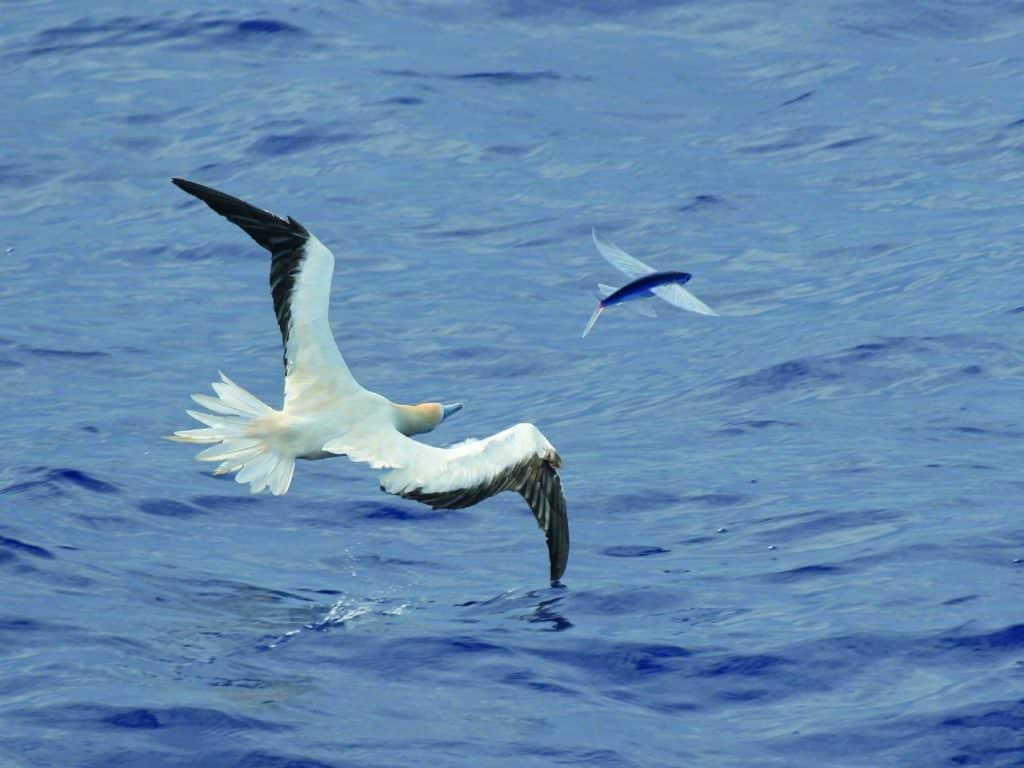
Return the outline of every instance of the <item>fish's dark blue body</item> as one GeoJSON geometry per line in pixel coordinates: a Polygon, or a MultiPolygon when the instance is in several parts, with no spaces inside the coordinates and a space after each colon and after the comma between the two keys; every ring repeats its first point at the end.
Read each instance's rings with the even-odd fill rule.
{"type": "Polygon", "coordinates": [[[672,271],[665,271],[648,274],[625,285],[600,301],[600,306],[610,306],[637,297],[650,295],[653,288],[669,283],[686,284],[692,277],[691,273],[672,271]]]}

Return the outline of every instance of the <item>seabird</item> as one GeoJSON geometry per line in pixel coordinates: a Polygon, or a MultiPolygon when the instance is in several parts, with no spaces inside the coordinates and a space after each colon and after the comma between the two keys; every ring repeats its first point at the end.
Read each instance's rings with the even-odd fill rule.
{"type": "Polygon", "coordinates": [[[660,272],[630,255],[616,245],[605,239],[592,229],[593,242],[601,255],[633,281],[618,289],[604,284],[598,284],[603,296],[582,335],[585,337],[605,307],[631,299],[654,295],[679,308],[705,315],[717,316],[717,313],[681,286],[691,279],[691,274],[683,272],[660,272]]]}
{"type": "Polygon", "coordinates": [[[412,436],[428,432],[463,407],[460,403],[397,404],[361,386],[350,373],[331,331],[327,316],[335,258],[329,249],[292,217],[283,218],[214,189],[176,177],[172,182],[242,229],[271,253],[270,287],[284,350],[284,400],[281,410],[274,409],[223,375],[211,385],[217,397],[195,393],[191,398],[209,412],[186,411],[206,427],[174,432],[170,440],[213,445],[197,454],[197,460],[221,462],[213,474],[236,473],[236,482],[250,484],[253,494],[268,488],[273,495],[283,495],[290,487],[296,459],[319,459],[342,455],[384,471],[380,478],[381,490],[440,509],[466,508],[502,491],[516,491],[524,497],[546,537],[552,583],[565,572],[569,550],[568,518],[559,475],[561,460],[553,446],[533,424],[521,423],[481,440],[471,439],[444,449],[412,440],[412,436]]]}

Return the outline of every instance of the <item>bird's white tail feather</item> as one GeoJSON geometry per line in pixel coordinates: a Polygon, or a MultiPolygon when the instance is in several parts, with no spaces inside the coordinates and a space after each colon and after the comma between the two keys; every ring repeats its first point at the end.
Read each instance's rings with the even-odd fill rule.
{"type": "Polygon", "coordinates": [[[295,457],[284,452],[274,443],[272,431],[272,420],[265,418],[276,413],[272,408],[232,381],[221,372],[221,381],[211,384],[217,397],[200,394],[192,394],[192,399],[212,413],[188,410],[187,413],[207,427],[176,431],[169,439],[181,442],[213,445],[197,454],[196,460],[221,462],[212,473],[218,475],[237,472],[236,482],[250,484],[252,493],[258,493],[267,488],[276,496],[288,491],[293,474],[295,457]]]}

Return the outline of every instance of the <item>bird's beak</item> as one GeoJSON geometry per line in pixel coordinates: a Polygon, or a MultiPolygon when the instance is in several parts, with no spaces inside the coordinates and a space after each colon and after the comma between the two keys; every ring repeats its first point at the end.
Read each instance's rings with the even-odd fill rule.
{"type": "Polygon", "coordinates": [[[463,405],[460,403],[455,403],[451,404],[446,404],[442,406],[443,410],[442,421],[446,420],[449,417],[463,408],[463,405]]]}

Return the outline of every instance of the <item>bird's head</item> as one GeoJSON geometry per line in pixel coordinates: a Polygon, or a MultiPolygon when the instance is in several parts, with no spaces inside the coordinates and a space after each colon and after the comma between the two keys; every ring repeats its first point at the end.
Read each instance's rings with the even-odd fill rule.
{"type": "Polygon", "coordinates": [[[410,436],[431,431],[447,418],[462,409],[462,403],[443,404],[436,402],[429,402],[416,405],[396,405],[397,422],[396,426],[403,434],[410,436]]]}

